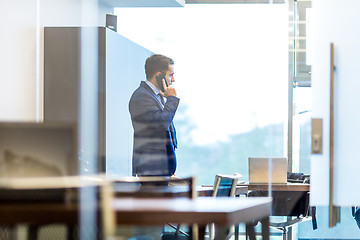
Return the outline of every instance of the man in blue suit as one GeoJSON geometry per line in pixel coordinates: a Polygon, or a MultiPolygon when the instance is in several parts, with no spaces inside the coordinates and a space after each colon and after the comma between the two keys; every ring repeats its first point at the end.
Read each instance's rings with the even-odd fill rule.
{"type": "Polygon", "coordinates": [[[147,80],[141,82],[139,87],[135,90],[131,97],[129,104],[129,109],[134,130],[134,141],[132,163],[132,172],[133,176],[172,176],[175,172],[177,166],[175,151],[177,147],[176,133],[173,121],[180,100],[176,95],[176,90],[170,85],[175,81],[174,74],[174,62],[172,59],[162,55],[156,54],[148,58],[145,63],[145,71],[147,80]]]}

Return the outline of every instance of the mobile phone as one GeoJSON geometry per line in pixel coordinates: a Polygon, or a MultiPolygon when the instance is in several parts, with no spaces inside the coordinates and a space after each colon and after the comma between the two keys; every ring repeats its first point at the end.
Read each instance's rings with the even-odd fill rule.
{"type": "Polygon", "coordinates": [[[165,82],[165,85],[168,86],[167,79],[166,81],[165,74],[162,73],[158,75],[157,74],[156,79],[161,91],[164,92],[165,92],[163,85],[162,79],[163,80],[164,78],[165,82]]]}

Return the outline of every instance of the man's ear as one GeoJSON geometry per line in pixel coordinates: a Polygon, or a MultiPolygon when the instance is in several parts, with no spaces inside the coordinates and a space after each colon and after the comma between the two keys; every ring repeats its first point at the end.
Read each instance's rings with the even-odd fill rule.
{"type": "Polygon", "coordinates": [[[156,73],[155,76],[156,77],[157,77],[162,73],[160,71],[156,73]]]}

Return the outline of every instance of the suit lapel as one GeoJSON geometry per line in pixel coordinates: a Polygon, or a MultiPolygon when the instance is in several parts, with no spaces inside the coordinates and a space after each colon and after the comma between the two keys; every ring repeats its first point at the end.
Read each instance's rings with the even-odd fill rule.
{"type": "Polygon", "coordinates": [[[159,98],[158,97],[150,87],[151,86],[149,86],[143,81],[142,83],[141,81],[141,86],[145,88],[152,96],[156,101],[159,108],[162,110],[164,109],[163,105],[161,103],[159,98]]]}
{"type": "MultiPolygon", "coordinates": [[[[159,98],[153,91],[145,82],[141,82],[141,86],[145,88],[148,92],[149,91],[152,96],[156,101],[158,106],[162,111],[164,108],[159,98]]],[[[177,148],[177,142],[176,131],[173,122],[172,122],[169,127],[168,131],[169,131],[170,138],[172,141],[174,149],[177,148]]]]}

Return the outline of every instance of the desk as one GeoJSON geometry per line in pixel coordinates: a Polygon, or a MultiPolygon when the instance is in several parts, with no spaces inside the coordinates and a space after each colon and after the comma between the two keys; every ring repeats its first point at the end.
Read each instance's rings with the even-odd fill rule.
{"type": "Polygon", "coordinates": [[[182,197],[186,197],[191,198],[190,194],[189,186],[143,186],[136,189],[132,189],[128,191],[127,192],[125,187],[125,189],[115,189],[114,191],[115,197],[127,197],[148,198],[169,198],[182,197]]]}
{"type": "Polygon", "coordinates": [[[78,205],[74,203],[70,204],[60,203],[0,203],[0,224],[16,224],[20,223],[33,224],[38,224],[38,225],[55,223],[78,224],[79,216],[78,205]]]}
{"type": "MultiPolygon", "coordinates": [[[[312,216],[310,217],[308,216],[309,204],[309,200],[310,184],[296,183],[289,183],[285,184],[272,184],[271,187],[272,194],[271,194],[273,198],[271,216],[287,216],[287,221],[278,223],[270,223],[271,226],[283,231],[283,239],[291,239],[291,233],[288,237],[288,228],[297,223],[308,220],[313,220],[314,228],[316,226],[315,213],[315,209],[311,210],[312,216]]],[[[250,191],[255,191],[252,196],[268,196],[269,186],[268,184],[242,184],[242,186],[247,186],[250,191]]],[[[249,196],[252,194],[250,192],[249,196]]]]}
{"type": "MultiPolygon", "coordinates": [[[[263,224],[262,233],[264,240],[269,240],[269,219],[271,203],[271,198],[216,198],[201,197],[194,199],[179,198],[171,199],[150,199],[128,198],[115,199],[114,203],[114,207],[118,224],[135,225],[161,225],[170,222],[174,222],[188,224],[198,224],[200,229],[204,228],[207,224],[214,223],[225,228],[242,223],[250,223],[254,220],[261,220],[263,224]]],[[[217,239],[225,239],[225,236],[221,235],[217,239]]],[[[203,235],[199,234],[201,239],[203,235]]]]}
{"type": "MultiPolygon", "coordinates": [[[[310,190],[310,184],[294,183],[289,183],[285,184],[272,184],[271,186],[271,190],[274,191],[296,191],[309,192],[310,190]]],[[[248,190],[253,191],[268,191],[269,189],[269,185],[267,184],[251,184],[247,183],[249,184],[240,184],[237,186],[244,186],[248,187],[248,190]]]]}
{"type": "MultiPolygon", "coordinates": [[[[115,197],[128,197],[149,198],[155,198],[153,197],[162,198],[187,197],[189,197],[189,186],[146,186],[148,187],[143,187],[136,191],[115,191],[115,197]]],[[[211,186],[195,186],[195,190],[198,196],[203,197],[212,197],[213,187],[211,186]]],[[[237,186],[236,189],[235,195],[246,194],[248,193],[248,186],[237,186]]]]}
{"type": "MultiPolygon", "coordinates": [[[[301,213],[304,217],[306,215],[308,208],[308,202],[309,198],[308,194],[310,190],[310,184],[292,183],[285,184],[272,184],[271,187],[273,200],[272,207],[272,216],[299,216],[301,213]]],[[[254,191],[252,196],[251,194],[248,195],[252,197],[256,197],[260,196],[263,197],[268,195],[269,188],[268,184],[243,184],[240,186],[247,186],[250,191],[254,191]]]]}
{"type": "MultiPolygon", "coordinates": [[[[199,197],[200,196],[204,197],[208,196],[212,196],[213,188],[213,186],[207,185],[205,186],[196,186],[196,188],[195,189],[199,197]]],[[[242,194],[247,194],[248,192],[248,186],[242,185],[243,186],[238,185],[236,188],[235,194],[236,196],[242,194]]]]}

